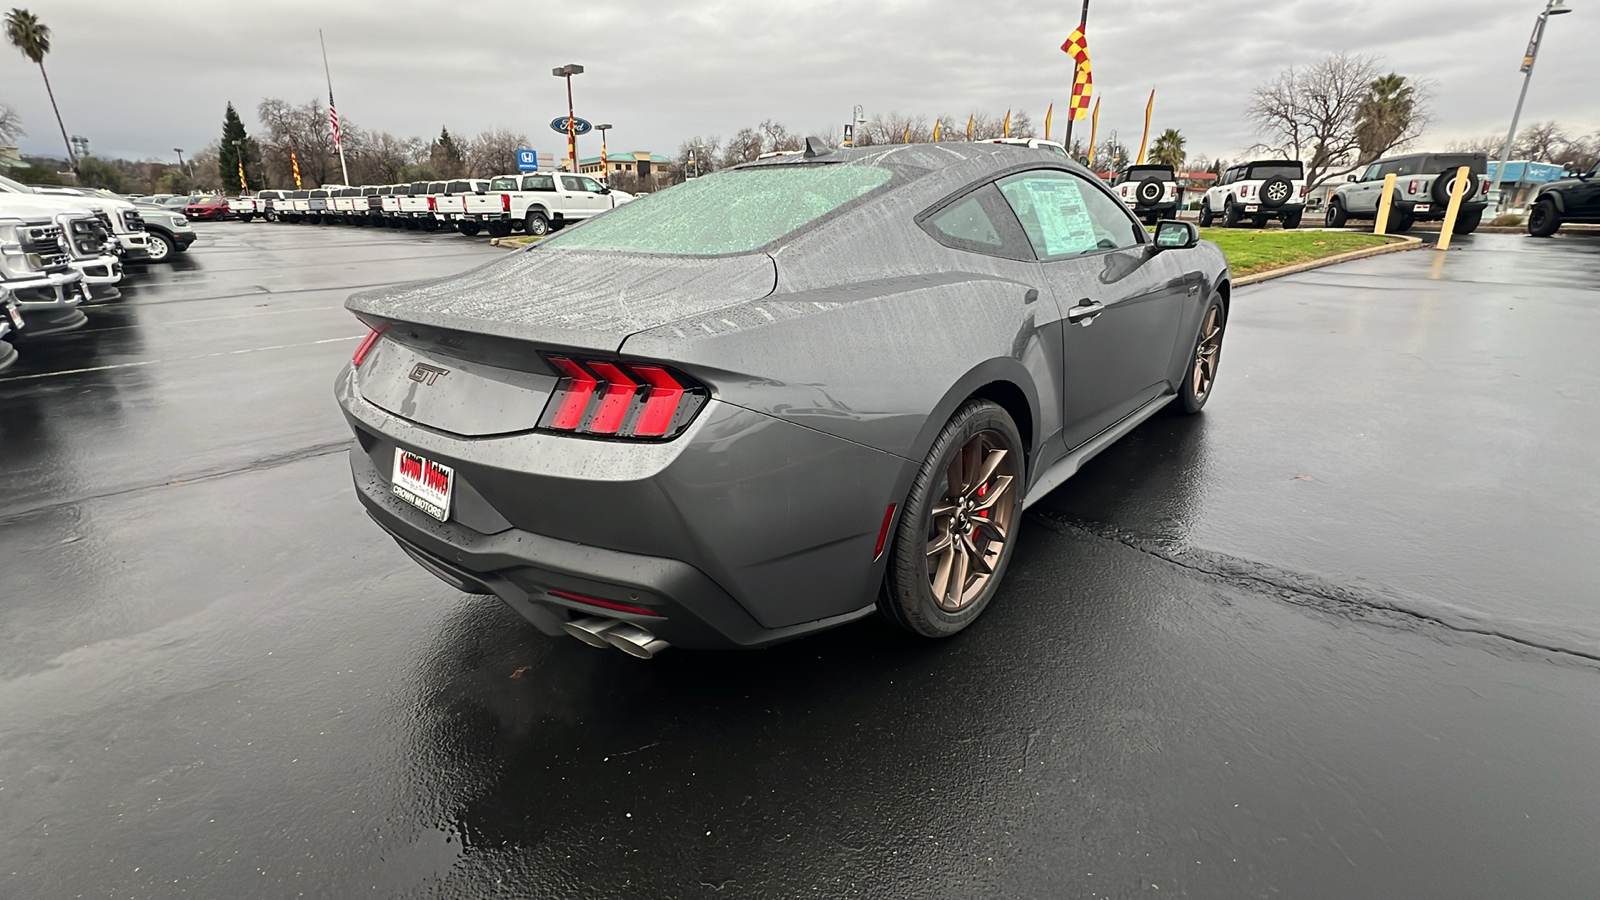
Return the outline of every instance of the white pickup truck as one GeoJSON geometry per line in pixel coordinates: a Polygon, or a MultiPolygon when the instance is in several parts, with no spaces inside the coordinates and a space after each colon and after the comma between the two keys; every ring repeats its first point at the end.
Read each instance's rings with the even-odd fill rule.
{"type": "Polygon", "coordinates": [[[465,234],[475,234],[481,227],[493,236],[504,236],[519,228],[530,235],[541,236],[564,226],[599,214],[634,199],[633,195],[612,189],[591,177],[560,172],[537,172],[518,175],[499,176],[489,180],[488,190],[462,196],[463,208],[457,219],[458,228],[465,234]]]}

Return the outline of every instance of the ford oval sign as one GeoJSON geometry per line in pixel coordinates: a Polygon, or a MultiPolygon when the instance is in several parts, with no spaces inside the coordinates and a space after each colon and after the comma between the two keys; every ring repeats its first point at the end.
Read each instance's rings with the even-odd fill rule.
{"type": "MultiPolygon", "coordinates": [[[[585,134],[592,130],[592,124],[582,118],[572,118],[572,129],[574,134],[579,135],[585,134]]],[[[550,126],[555,133],[568,134],[568,117],[559,117],[550,121],[550,126]]]]}

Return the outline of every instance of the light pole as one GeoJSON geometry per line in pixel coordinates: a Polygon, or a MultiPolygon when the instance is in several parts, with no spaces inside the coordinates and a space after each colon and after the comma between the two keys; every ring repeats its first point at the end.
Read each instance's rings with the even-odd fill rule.
{"type": "Polygon", "coordinates": [[[236,148],[236,159],[241,189],[241,194],[249,192],[246,177],[244,164],[245,154],[245,142],[238,139],[230,139],[229,143],[236,148]]]}
{"type": "Polygon", "coordinates": [[[584,66],[573,64],[569,64],[552,69],[553,76],[566,78],[566,87],[569,103],[569,115],[567,120],[569,144],[569,166],[572,173],[577,174],[577,159],[575,149],[575,140],[576,136],[574,120],[575,112],[572,96],[571,76],[584,73],[584,66]]]}
{"type": "Polygon", "coordinates": [[[602,139],[601,168],[601,181],[607,180],[609,174],[606,138],[606,132],[613,127],[611,124],[599,124],[594,127],[600,131],[602,139]]]}
{"type": "Polygon", "coordinates": [[[1545,26],[1550,16],[1572,12],[1565,4],[1565,0],[1547,0],[1547,5],[1537,18],[1520,70],[1525,76],[1519,97],[1497,169],[1490,188],[1488,202],[1495,210],[1499,209],[1501,180],[1511,154],[1514,139],[1545,26]]]}
{"type": "Polygon", "coordinates": [[[180,170],[184,171],[187,175],[187,170],[183,158],[183,152],[182,148],[173,148],[175,153],[178,155],[178,159],[180,170]]]}

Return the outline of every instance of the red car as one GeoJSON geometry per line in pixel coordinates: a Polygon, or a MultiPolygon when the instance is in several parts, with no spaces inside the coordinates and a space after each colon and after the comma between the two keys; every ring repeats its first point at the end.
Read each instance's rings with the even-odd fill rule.
{"type": "Polygon", "coordinates": [[[231,215],[228,201],[223,198],[212,198],[193,202],[183,207],[183,215],[192,220],[223,220],[231,215]]]}

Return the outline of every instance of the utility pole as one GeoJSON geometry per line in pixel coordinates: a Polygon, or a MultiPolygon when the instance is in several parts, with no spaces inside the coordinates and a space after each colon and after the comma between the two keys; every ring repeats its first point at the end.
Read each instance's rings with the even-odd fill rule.
{"type": "Polygon", "coordinates": [[[1499,209],[1501,181],[1511,154],[1515,135],[1544,30],[1549,17],[1571,12],[1563,0],[1547,0],[1547,7],[1538,15],[1520,70],[1525,76],[1498,166],[1490,188],[1488,202],[1495,210],[1499,209]]]}
{"type": "Polygon", "coordinates": [[[584,66],[573,64],[568,64],[564,66],[552,69],[552,74],[557,77],[563,77],[566,81],[566,87],[569,103],[569,115],[567,119],[567,128],[569,143],[569,168],[573,175],[578,174],[576,151],[575,110],[572,93],[571,76],[584,73],[584,66]]]}
{"type": "MultiPolygon", "coordinates": [[[[1072,149],[1072,134],[1077,111],[1069,109],[1068,119],[1063,144],[1070,156],[1072,149]]],[[[1086,35],[1086,29],[1090,0],[1083,0],[1079,29],[1086,35]]],[[[1074,60],[1074,76],[1076,77],[1077,64],[1074,60]]]]}

